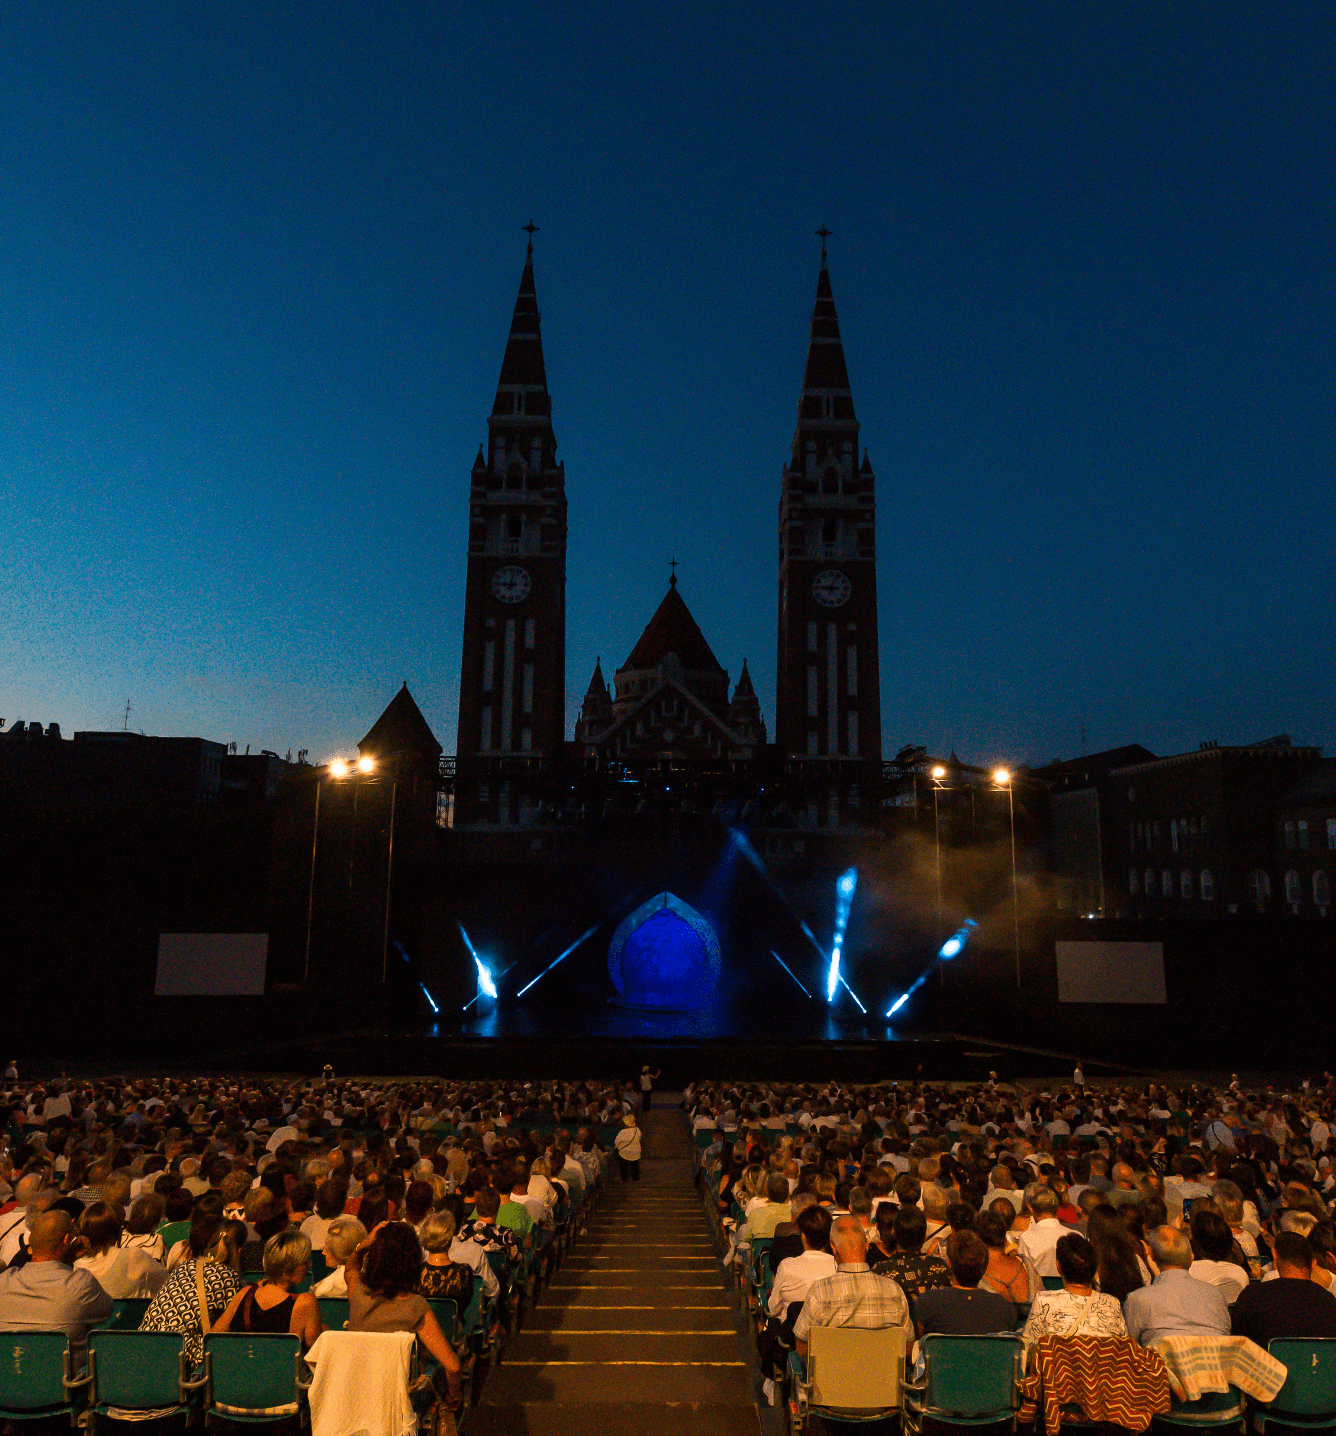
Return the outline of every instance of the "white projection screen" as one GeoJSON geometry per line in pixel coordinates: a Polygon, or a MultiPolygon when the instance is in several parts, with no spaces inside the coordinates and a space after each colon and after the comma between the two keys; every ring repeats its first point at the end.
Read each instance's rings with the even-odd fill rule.
{"type": "Polygon", "coordinates": [[[1056,948],[1058,1000],[1065,1003],[1163,1004],[1167,1003],[1162,942],[1089,941],[1057,941],[1056,948]]]}
{"type": "Polygon", "coordinates": [[[154,996],[263,996],[265,991],[268,933],[161,933],[159,943],[154,996]]]}

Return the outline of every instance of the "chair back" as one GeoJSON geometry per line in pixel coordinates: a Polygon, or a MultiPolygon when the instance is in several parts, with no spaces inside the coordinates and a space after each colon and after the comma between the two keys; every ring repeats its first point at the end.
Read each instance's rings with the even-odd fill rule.
{"type": "Polygon", "coordinates": [[[300,1352],[300,1340],[296,1335],[233,1333],[210,1333],[203,1341],[211,1405],[223,1413],[266,1412],[277,1414],[285,1408],[295,1409],[297,1398],[297,1362],[300,1352]]]}
{"type": "Polygon", "coordinates": [[[1286,1366],[1288,1374],[1284,1385],[1271,1404],[1264,1409],[1275,1418],[1283,1413],[1307,1417],[1336,1414],[1336,1338],[1275,1338],[1268,1345],[1268,1353],[1286,1366]]]}
{"type": "Polygon", "coordinates": [[[322,1323],[325,1329],[339,1331],[346,1329],[350,1320],[349,1298],[327,1297],[317,1297],[317,1303],[322,1323]]]}
{"type": "Polygon", "coordinates": [[[137,1331],[150,1304],[150,1300],[145,1298],[122,1298],[114,1301],[112,1317],[106,1325],[110,1328],[120,1331],[137,1331]]]}
{"type": "Polygon", "coordinates": [[[90,1367],[93,1377],[93,1400],[97,1405],[140,1410],[159,1409],[182,1404],[183,1340],[179,1332],[154,1332],[109,1328],[91,1332],[88,1341],[90,1367]]]}
{"type": "Polygon", "coordinates": [[[191,1225],[190,1220],[166,1223],[158,1228],[157,1234],[164,1243],[164,1255],[168,1255],[177,1243],[184,1240],[189,1236],[191,1225]]]}
{"type": "Polygon", "coordinates": [[[906,1335],[902,1329],[872,1329],[814,1326],[809,1333],[808,1370],[811,1386],[811,1404],[821,1411],[890,1411],[900,1406],[906,1335]]]}
{"type": "Polygon", "coordinates": [[[1016,1334],[969,1336],[931,1334],[922,1338],[926,1377],[925,1408],[946,1415],[975,1418],[996,1413],[998,1421],[1004,1419],[1019,1405],[1016,1384],[1020,1369],[1021,1341],[1016,1334]]]}
{"type": "Polygon", "coordinates": [[[69,1399],[63,1384],[69,1339],[64,1331],[13,1331],[0,1333],[0,1415],[21,1414],[68,1406],[69,1399]]]}
{"type": "Polygon", "coordinates": [[[473,1297],[466,1312],[460,1315],[456,1300],[445,1298],[428,1298],[427,1303],[447,1340],[453,1345],[457,1345],[469,1334],[470,1328],[467,1323],[470,1312],[476,1318],[480,1313],[481,1281],[475,1283],[473,1297]]]}

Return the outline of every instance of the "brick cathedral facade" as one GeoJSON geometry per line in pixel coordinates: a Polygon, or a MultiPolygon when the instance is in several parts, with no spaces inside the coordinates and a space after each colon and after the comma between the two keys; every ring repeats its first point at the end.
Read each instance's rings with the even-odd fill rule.
{"type": "Polygon", "coordinates": [[[863,453],[829,275],[824,242],[795,433],[779,487],[777,688],[772,742],[746,664],[732,686],[672,577],[663,600],[609,686],[597,663],[572,738],[564,732],[567,502],[564,465],[557,457],[530,242],[487,431],[472,470],[454,810],[457,828],[521,828],[628,807],[641,814],[685,804],[700,810],[726,799],[753,803],[772,826],[853,830],[875,825],[882,758],[876,599],[875,476],[863,453]]]}

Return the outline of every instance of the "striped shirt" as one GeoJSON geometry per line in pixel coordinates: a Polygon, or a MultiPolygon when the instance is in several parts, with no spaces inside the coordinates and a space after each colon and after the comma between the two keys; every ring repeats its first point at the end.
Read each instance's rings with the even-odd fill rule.
{"type": "Polygon", "coordinates": [[[813,1282],[793,1328],[795,1339],[806,1341],[812,1326],[843,1326],[864,1329],[880,1329],[902,1327],[908,1335],[913,1335],[908,1302],[898,1283],[889,1277],[874,1274],[866,1263],[840,1264],[834,1274],[813,1282]]]}

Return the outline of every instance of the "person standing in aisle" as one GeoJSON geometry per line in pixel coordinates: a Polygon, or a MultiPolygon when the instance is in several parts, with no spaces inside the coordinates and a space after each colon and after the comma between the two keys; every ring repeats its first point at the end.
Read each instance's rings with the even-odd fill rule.
{"type": "Polygon", "coordinates": [[[635,1113],[629,1113],[623,1119],[624,1127],[616,1136],[614,1144],[619,1160],[622,1181],[638,1181],[640,1174],[640,1162],[642,1153],[641,1132],[637,1125],[635,1113]]]}
{"type": "Polygon", "coordinates": [[[652,1105],[652,1082],[660,1077],[660,1071],[651,1072],[647,1064],[642,1069],[640,1077],[640,1084],[642,1096],[642,1110],[649,1111],[652,1105]]]}

